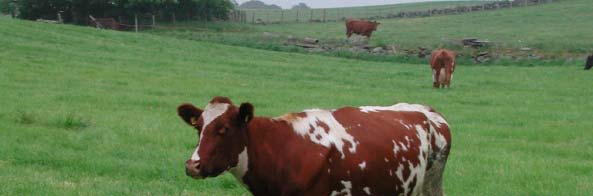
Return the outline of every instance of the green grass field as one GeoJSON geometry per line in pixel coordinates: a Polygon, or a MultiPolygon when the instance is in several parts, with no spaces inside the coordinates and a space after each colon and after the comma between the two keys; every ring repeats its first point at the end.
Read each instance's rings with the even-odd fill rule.
{"type": "MultiPolygon", "coordinates": [[[[401,54],[406,49],[415,49],[419,47],[436,48],[443,47],[453,49],[465,55],[461,59],[470,64],[469,57],[479,52],[470,48],[463,48],[456,44],[463,38],[475,38],[492,41],[492,47],[479,50],[491,52],[497,59],[488,64],[496,64],[512,65],[519,64],[536,66],[541,64],[552,65],[581,63],[584,57],[593,52],[593,34],[590,29],[593,24],[593,1],[587,0],[566,0],[542,5],[461,14],[409,19],[390,19],[378,20],[382,23],[374,34],[371,42],[371,46],[397,46],[401,54]],[[532,54],[547,61],[533,61],[532,54]],[[521,51],[521,48],[533,48],[530,52],[521,51]]],[[[297,49],[282,46],[289,34],[298,38],[309,37],[319,38],[320,42],[341,45],[348,43],[346,39],[344,22],[332,22],[330,23],[304,23],[261,25],[216,24],[205,27],[200,23],[190,23],[179,27],[153,31],[154,34],[187,39],[246,46],[263,49],[293,51],[297,49]],[[271,32],[277,34],[279,38],[271,40],[263,37],[263,32],[271,32]]],[[[374,57],[365,59],[377,59],[381,61],[401,62],[402,58],[384,57],[374,57]]],[[[341,54],[330,53],[329,56],[341,56],[341,54]]],[[[413,62],[426,61],[423,59],[417,59],[413,62]]]]}
{"type": "MultiPolygon", "coordinates": [[[[535,49],[553,53],[561,53],[565,52],[580,54],[593,51],[593,35],[590,28],[593,24],[593,1],[587,0],[568,0],[555,3],[544,4],[537,6],[522,7],[511,9],[505,9],[494,11],[477,12],[459,15],[438,16],[425,18],[381,20],[381,24],[372,41],[377,44],[393,44],[411,47],[425,46],[434,47],[443,44],[443,40],[457,40],[469,37],[474,37],[495,42],[501,47],[517,49],[523,47],[531,47],[535,49]]],[[[258,31],[278,32],[284,34],[292,34],[296,36],[310,36],[322,39],[345,39],[345,29],[343,22],[339,23],[301,24],[289,24],[257,26],[258,31]]]]}
{"type": "Polygon", "coordinates": [[[396,14],[400,12],[415,11],[423,11],[431,9],[452,8],[458,6],[478,5],[479,4],[487,3],[490,1],[469,1],[451,1],[431,2],[409,3],[388,5],[340,8],[315,9],[297,10],[277,10],[255,9],[241,9],[246,12],[247,22],[253,22],[253,19],[260,19],[266,23],[283,22],[289,23],[292,22],[304,22],[311,20],[317,20],[322,21],[324,17],[324,9],[325,11],[325,20],[340,20],[343,18],[364,18],[382,16],[386,16],[389,14],[396,14]]]}
{"type": "Polygon", "coordinates": [[[444,114],[452,126],[453,146],[445,174],[445,190],[448,195],[591,195],[593,188],[593,122],[590,115],[593,110],[592,73],[583,71],[581,66],[520,67],[514,66],[458,66],[451,90],[432,90],[430,71],[427,64],[380,63],[301,54],[266,51],[139,33],[126,33],[65,25],[55,25],[0,18],[0,183],[0,195],[248,195],[247,191],[232,177],[227,175],[212,179],[196,181],[184,176],[184,161],[189,158],[197,139],[196,133],[176,116],[175,107],[184,101],[203,106],[215,95],[229,96],[236,102],[250,101],[256,106],[256,115],[275,116],[310,108],[334,108],[342,106],[387,105],[400,102],[429,104],[444,114]]]}

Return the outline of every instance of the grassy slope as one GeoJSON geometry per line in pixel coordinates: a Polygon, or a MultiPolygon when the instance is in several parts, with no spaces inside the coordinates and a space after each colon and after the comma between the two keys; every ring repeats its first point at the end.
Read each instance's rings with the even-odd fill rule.
{"type": "Polygon", "coordinates": [[[453,148],[445,174],[445,185],[448,195],[589,195],[593,189],[593,123],[588,115],[593,109],[593,89],[589,87],[593,75],[574,66],[552,67],[459,67],[451,90],[435,90],[431,88],[428,65],[416,65],[367,62],[298,54],[273,52],[139,34],[114,32],[62,25],[43,24],[0,18],[0,156],[0,195],[57,195],[156,194],[241,195],[247,192],[229,175],[214,179],[195,181],[184,176],[183,163],[189,157],[196,140],[196,134],[175,116],[176,104],[190,101],[202,106],[214,95],[227,95],[237,102],[252,101],[258,115],[274,116],[291,111],[300,111],[307,108],[333,108],[346,105],[387,105],[398,101],[430,104],[446,115],[453,127],[453,148]]]}
{"type": "MultiPolygon", "coordinates": [[[[555,58],[568,59],[567,64],[575,64],[570,59],[577,58],[580,64],[581,58],[593,51],[593,35],[590,28],[593,24],[593,1],[587,0],[568,0],[542,5],[464,14],[408,19],[390,19],[380,20],[381,24],[377,32],[373,34],[372,45],[395,45],[405,49],[415,49],[419,47],[448,47],[469,54],[475,53],[469,49],[460,49],[450,43],[464,38],[473,37],[494,42],[495,47],[491,49],[497,53],[504,53],[508,57],[499,57],[504,61],[508,61],[510,53],[515,58],[528,59],[530,53],[518,51],[521,47],[529,47],[535,49],[536,54],[548,59],[555,58]]],[[[319,38],[321,42],[342,44],[346,42],[344,22],[335,23],[315,23],[279,24],[262,26],[221,24],[207,27],[218,31],[214,33],[204,32],[204,28],[193,24],[174,30],[157,31],[153,33],[187,39],[202,40],[223,43],[275,49],[286,40],[287,35],[319,38]],[[263,32],[272,32],[282,35],[276,42],[261,38],[263,32]]],[[[564,63],[561,61],[556,61],[551,64],[564,63]]]]}
{"type": "MultiPolygon", "coordinates": [[[[485,3],[489,1],[445,1],[441,2],[431,2],[409,3],[388,5],[355,7],[337,8],[331,8],[325,9],[326,20],[341,20],[343,17],[348,18],[352,17],[357,18],[363,18],[381,16],[385,16],[389,14],[396,14],[400,12],[415,11],[422,11],[432,9],[436,9],[452,7],[463,5],[473,5],[485,3]]],[[[247,15],[247,21],[252,22],[253,17],[261,19],[266,22],[278,22],[282,20],[284,22],[295,22],[297,18],[297,10],[268,10],[248,9],[244,9],[247,15]]],[[[300,22],[311,20],[311,10],[298,10],[299,14],[298,17],[300,22]]],[[[323,20],[323,9],[313,9],[313,20],[323,20]]]]}
{"type": "MultiPolygon", "coordinates": [[[[590,32],[590,28],[593,24],[593,1],[587,0],[569,0],[556,3],[510,9],[464,14],[411,19],[381,20],[382,24],[373,38],[373,43],[394,44],[410,47],[423,46],[435,46],[442,44],[442,40],[472,37],[489,40],[497,43],[506,48],[532,47],[536,49],[552,52],[566,52],[576,53],[593,52],[593,36],[590,32]]],[[[320,24],[294,24],[259,26],[258,31],[280,32],[300,36],[312,36],[327,39],[343,39],[345,32],[343,23],[322,23],[320,24]]]]}

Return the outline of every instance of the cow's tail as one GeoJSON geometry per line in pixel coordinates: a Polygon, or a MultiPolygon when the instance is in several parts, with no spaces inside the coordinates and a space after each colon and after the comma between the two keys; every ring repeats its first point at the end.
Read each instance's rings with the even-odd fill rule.
{"type": "Polygon", "coordinates": [[[420,195],[441,196],[445,195],[443,188],[443,176],[445,167],[451,146],[450,131],[448,124],[442,115],[431,108],[429,108],[428,116],[430,123],[430,134],[433,141],[430,142],[437,146],[431,146],[432,151],[428,154],[429,166],[425,174],[422,189],[420,195]]]}

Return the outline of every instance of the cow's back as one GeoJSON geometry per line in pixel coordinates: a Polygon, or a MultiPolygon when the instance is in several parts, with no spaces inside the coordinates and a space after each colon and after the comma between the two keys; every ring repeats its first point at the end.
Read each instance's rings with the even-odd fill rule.
{"type": "MultiPolygon", "coordinates": [[[[379,195],[390,194],[419,194],[422,190],[431,166],[435,165],[433,157],[448,150],[450,141],[448,126],[439,114],[424,106],[416,105],[402,105],[398,104],[390,107],[362,108],[343,108],[333,112],[334,116],[345,128],[348,134],[352,135],[355,141],[355,152],[342,158],[339,153],[331,153],[329,158],[330,164],[328,170],[332,180],[332,189],[339,193],[345,193],[347,187],[351,187],[349,191],[354,195],[371,194],[379,195]],[[436,121],[429,117],[438,118],[436,121]],[[448,144],[443,146],[439,144],[448,144]]],[[[433,169],[432,173],[442,173],[442,168],[438,171],[433,169]]]]}

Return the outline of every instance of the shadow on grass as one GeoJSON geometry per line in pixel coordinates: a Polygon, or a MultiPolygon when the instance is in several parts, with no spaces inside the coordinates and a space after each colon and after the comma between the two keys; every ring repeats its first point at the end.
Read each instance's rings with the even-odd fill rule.
{"type": "Polygon", "coordinates": [[[20,124],[27,125],[32,125],[37,124],[45,126],[55,127],[64,129],[75,130],[81,130],[86,128],[91,125],[90,120],[82,116],[72,112],[68,113],[64,116],[59,116],[57,119],[50,123],[45,122],[34,112],[30,111],[18,110],[15,114],[14,121],[20,124]]]}
{"type": "Polygon", "coordinates": [[[80,130],[86,128],[90,126],[90,121],[86,119],[81,116],[74,113],[68,113],[66,116],[61,118],[57,120],[56,125],[61,128],[69,129],[74,130],[80,130]]]}
{"type": "Polygon", "coordinates": [[[36,118],[33,112],[26,111],[20,110],[16,112],[16,122],[20,124],[24,124],[27,125],[34,124],[36,120],[36,118]]]}

